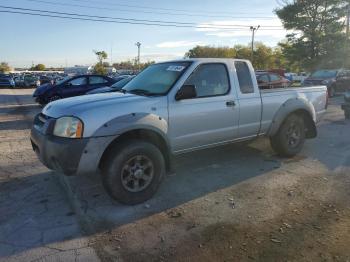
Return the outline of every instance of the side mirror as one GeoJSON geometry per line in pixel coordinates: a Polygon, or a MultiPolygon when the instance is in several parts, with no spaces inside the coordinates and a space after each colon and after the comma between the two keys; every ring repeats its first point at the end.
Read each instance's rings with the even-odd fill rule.
{"type": "Polygon", "coordinates": [[[197,97],[197,94],[195,85],[183,85],[178,91],[175,97],[175,98],[178,102],[180,100],[191,99],[197,97]]]}

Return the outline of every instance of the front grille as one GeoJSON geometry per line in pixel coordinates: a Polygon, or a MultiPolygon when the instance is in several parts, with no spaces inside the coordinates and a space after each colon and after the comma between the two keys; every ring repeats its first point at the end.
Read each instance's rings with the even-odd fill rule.
{"type": "Polygon", "coordinates": [[[42,113],[41,113],[37,115],[34,120],[34,126],[35,128],[43,133],[46,133],[46,131],[48,128],[50,123],[53,118],[49,117],[42,113]]]}

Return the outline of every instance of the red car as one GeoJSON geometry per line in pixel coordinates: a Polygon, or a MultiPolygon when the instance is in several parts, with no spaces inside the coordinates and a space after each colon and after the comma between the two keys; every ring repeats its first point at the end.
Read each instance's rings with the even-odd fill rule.
{"type": "Polygon", "coordinates": [[[285,88],[290,86],[291,85],[291,81],[290,81],[284,77],[276,73],[259,71],[261,72],[256,72],[256,75],[258,83],[260,89],[264,89],[281,88],[285,88]]]}

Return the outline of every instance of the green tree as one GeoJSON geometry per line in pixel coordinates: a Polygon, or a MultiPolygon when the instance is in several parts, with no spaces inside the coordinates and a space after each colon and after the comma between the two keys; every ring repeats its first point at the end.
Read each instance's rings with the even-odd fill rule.
{"type": "Polygon", "coordinates": [[[107,53],[104,51],[97,51],[95,50],[93,51],[97,57],[98,63],[103,64],[103,60],[106,60],[108,57],[107,53]]]}
{"type": "Polygon", "coordinates": [[[103,64],[98,63],[96,64],[95,64],[93,72],[96,74],[105,75],[109,72],[107,70],[106,67],[103,66],[103,64]]]}
{"type": "Polygon", "coordinates": [[[197,46],[192,49],[191,49],[185,54],[185,58],[231,58],[235,56],[235,50],[231,48],[227,47],[222,47],[202,46],[197,46]]]}
{"type": "Polygon", "coordinates": [[[342,66],[345,60],[349,55],[345,48],[346,39],[343,31],[344,27],[344,20],[346,10],[347,0],[285,0],[282,8],[275,10],[277,15],[282,21],[285,28],[294,32],[287,35],[287,41],[280,43],[283,53],[289,62],[291,66],[296,66],[299,62],[299,66],[311,71],[319,67],[333,68],[342,66]]]}
{"type": "Polygon", "coordinates": [[[105,61],[108,57],[107,53],[104,51],[97,51],[95,50],[93,51],[97,57],[98,62],[94,67],[94,72],[95,74],[99,74],[106,75],[107,74],[107,70],[104,64],[104,59],[105,61]]]}
{"type": "MultiPolygon", "coordinates": [[[[186,58],[231,58],[244,59],[251,60],[251,48],[250,44],[248,45],[235,45],[233,48],[227,47],[197,46],[187,52],[185,55],[186,58]]],[[[272,48],[265,45],[263,43],[257,42],[255,45],[254,56],[254,60],[253,64],[256,69],[265,69],[280,68],[284,68],[286,62],[284,58],[280,48],[272,48]]]]}
{"type": "Polygon", "coordinates": [[[44,71],[46,68],[47,67],[43,64],[38,64],[34,66],[30,69],[33,71],[44,71]]]}
{"type": "MultiPolygon", "coordinates": [[[[114,63],[113,66],[115,68],[118,70],[119,69],[129,70],[133,70],[137,71],[139,69],[139,65],[133,61],[129,60],[127,61],[123,61],[118,63],[114,63]]],[[[149,66],[150,65],[156,63],[153,61],[149,61],[145,63],[140,63],[140,70],[142,70],[149,66]]]]}
{"type": "Polygon", "coordinates": [[[10,71],[11,69],[12,68],[8,65],[9,64],[5,62],[1,62],[0,65],[0,73],[6,73],[10,71]]]}

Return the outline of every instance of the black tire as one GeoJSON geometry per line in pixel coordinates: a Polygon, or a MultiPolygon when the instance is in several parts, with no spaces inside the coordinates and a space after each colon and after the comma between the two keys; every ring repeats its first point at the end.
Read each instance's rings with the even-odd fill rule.
{"type": "Polygon", "coordinates": [[[335,96],[336,94],[336,90],[334,86],[330,86],[328,89],[328,94],[329,98],[331,98],[335,96]]]}
{"type": "MultiPolygon", "coordinates": [[[[135,205],[146,201],[152,197],[157,191],[165,173],[165,160],[160,150],[154,144],[140,140],[128,140],[114,147],[108,154],[101,167],[103,184],[110,197],[123,204],[130,205],[135,205]],[[133,169],[128,165],[132,159],[143,156],[152,163],[153,176],[147,183],[145,179],[143,185],[147,187],[137,192],[131,192],[132,187],[136,188],[135,184],[135,180],[139,180],[136,185],[140,186],[143,178],[135,178],[136,170],[133,174],[125,167],[127,166],[133,169]],[[127,179],[134,180],[124,184],[127,179]],[[128,175],[124,176],[126,172],[128,175]]],[[[142,173],[146,173],[144,170],[142,173]]]]}
{"type": "Polygon", "coordinates": [[[281,156],[286,157],[292,157],[298,154],[302,149],[305,142],[305,125],[304,121],[302,117],[295,114],[290,114],[285,120],[279,129],[276,135],[270,138],[270,142],[273,150],[281,156]]]}
{"type": "Polygon", "coordinates": [[[349,110],[345,110],[345,117],[346,119],[350,119],[350,111],[349,110]]]}

